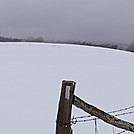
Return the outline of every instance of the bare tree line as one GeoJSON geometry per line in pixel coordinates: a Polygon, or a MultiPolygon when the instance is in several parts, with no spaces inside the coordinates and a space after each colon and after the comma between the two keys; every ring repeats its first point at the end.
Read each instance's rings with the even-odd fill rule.
{"type": "Polygon", "coordinates": [[[6,37],[0,36],[0,42],[37,42],[48,43],[52,43],[67,44],[79,45],[90,46],[100,47],[107,48],[121,50],[132,52],[134,52],[134,41],[133,41],[129,43],[123,43],[125,44],[121,43],[92,43],[88,41],[82,41],[66,40],[67,41],[63,40],[44,40],[44,38],[40,36],[36,37],[31,36],[27,38],[21,39],[22,38],[18,38],[6,37]]]}

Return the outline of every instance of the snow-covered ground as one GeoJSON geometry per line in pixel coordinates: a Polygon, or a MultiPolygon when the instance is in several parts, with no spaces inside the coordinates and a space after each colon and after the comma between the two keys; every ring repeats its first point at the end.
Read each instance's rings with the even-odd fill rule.
{"type": "MultiPolygon", "coordinates": [[[[134,105],[133,99],[134,91],[134,54],[128,52],[99,48],[83,46],[61,45],[48,44],[42,43],[0,43],[0,134],[53,134],[55,131],[55,125],[56,117],[61,86],[61,82],[63,79],[68,80],[72,80],[76,81],[77,85],[76,89],[75,94],[87,102],[96,106],[106,111],[110,111],[131,106],[134,105]]],[[[80,123],[72,126],[75,134],[90,133],[94,134],[94,122],[92,121],[88,123],[80,123]]],[[[99,134],[103,134],[112,133],[112,127],[101,121],[98,121],[98,130],[99,134]]],[[[87,115],[87,114],[78,109],[73,106],[73,113],[72,115],[76,116],[87,115]]],[[[134,123],[134,114],[132,115],[121,116],[120,118],[134,123]]],[[[115,134],[121,130],[115,128],[115,134]]],[[[134,112],[134,109],[130,110],[134,112]]]]}

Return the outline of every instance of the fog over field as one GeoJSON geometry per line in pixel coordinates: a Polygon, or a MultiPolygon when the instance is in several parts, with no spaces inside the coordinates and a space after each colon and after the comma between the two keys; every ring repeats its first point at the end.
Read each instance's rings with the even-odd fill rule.
{"type": "Polygon", "coordinates": [[[0,35],[10,37],[16,37],[25,38],[31,36],[43,36],[44,39],[59,40],[68,40],[91,41],[100,41],[105,42],[110,41],[125,42],[134,41],[134,30],[133,26],[134,22],[134,15],[133,17],[134,9],[134,1],[132,0],[73,0],[69,0],[65,1],[61,0],[7,0],[0,0],[0,26],[1,32],[0,30],[0,35]]]}

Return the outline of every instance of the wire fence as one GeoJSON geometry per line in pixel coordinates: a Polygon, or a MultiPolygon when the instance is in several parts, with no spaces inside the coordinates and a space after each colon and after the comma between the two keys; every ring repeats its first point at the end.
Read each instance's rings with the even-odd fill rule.
{"type": "MultiPolygon", "coordinates": [[[[83,115],[85,116],[80,116],[74,117],[73,115],[73,118],[71,120],[71,124],[74,124],[87,122],[94,121],[94,130],[95,134],[99,134],[98,126],[97,121],[99,118],[91,116],[92,115],[85,115],[87,116],[83,115]]],[[[106,113],[113,115],[111,116],[116,116],[114,117],[118,116],[122,116],[132,114],[134,114],[134,109],[133,111],[134,107],[134,106],[129,106],[131,107],[121,108],[123,109],[114,110],[106,113]]],[[[113,134],[122,134],[127,132],[127,134],[128,134],[130,133],[126,130],[123,130],[119,132],[114,133],[116,132],[113,130],[113,134]]],[[[134,133],[130,132],[133,134],[134,134],[134,133]]],[[[114,130],[114,127],[113,128],[114,130]]]]}
{"type": "MultiPolygon", "coordinates": [[[[83,122],[87,122],[99,119],[99,118],[94,117],[90,115],[86,115],[88,116],[81,116],[75,117],[73,116],[72,120],[71,118],[71,124],[82,123],[83,122]]],[[[119,112],[126,111],[132,109],[134,109],[134,106],[129,106],[131,107],[128,107],[116,110],[108,112],[108,114],[112,114],[110,115],[114,116],[118,117],[116,116],[121,116],[125,115],[134,114],[134,111],[125,112],[121,113],[119,112]],[[118,114],[115,114],[116,113],[118,114]]]]}

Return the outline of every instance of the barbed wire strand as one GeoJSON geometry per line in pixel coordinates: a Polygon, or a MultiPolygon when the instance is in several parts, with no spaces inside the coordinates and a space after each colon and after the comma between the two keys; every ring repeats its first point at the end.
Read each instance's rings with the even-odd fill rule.
{"type": "Polygon", "coordinates": [[[131,112],[122,113],[114,115],[115,116],[120,116],[129,114],[133,114],[134,112],[134,111],[129,111],[131,112]]]}
{"type": "Polygon", "coordinates": [[[123,131],[116,133],[119,134],[126,132],[126,130],[123,130],[123,131]]]}
{"type": "Polygon", "coordinates": [[[90,115],[86,115],[88,116],[83,116],[73,117],[73,119],[79,119],[93,117],[90,115]]]}
{"type": "Polygon", "coordinates": [[[124,111],[134,108],[134,106],[130,106],[130,107],[123,108],[121,109],[108,112],[109,113],[114,113],[124,111]]]}

